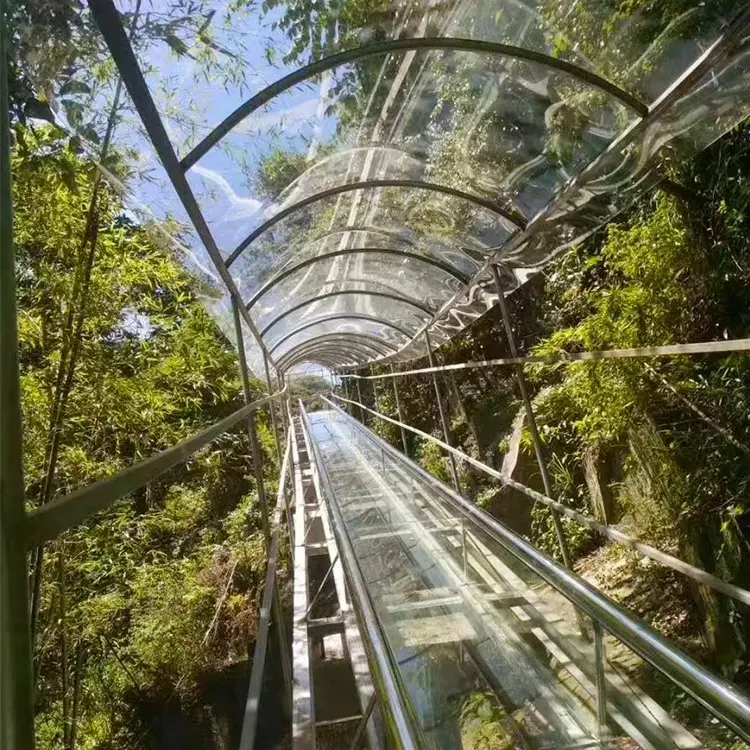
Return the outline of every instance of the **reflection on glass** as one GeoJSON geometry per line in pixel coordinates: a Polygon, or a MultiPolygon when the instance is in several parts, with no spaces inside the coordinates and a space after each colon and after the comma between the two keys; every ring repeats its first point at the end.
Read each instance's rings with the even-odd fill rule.
{"type": "Polygon", "coordinates": [[[732,747],[733,738],[716,722],[687,702],[682,692],[607,634],[586,617],[578,618],[570,603],[532,572],[472,519],[463,515],[439,486],[383,448],[379,442],[348,417],[334,410],[311,414],[312,433],[328,479],[329,501],[337,506],[389,648],[390,655],[419,726],[430,747],[439,748],[628,748],[664,748],[732,747]],[[714,744],[719,735],[731,744],[714,744]]]}

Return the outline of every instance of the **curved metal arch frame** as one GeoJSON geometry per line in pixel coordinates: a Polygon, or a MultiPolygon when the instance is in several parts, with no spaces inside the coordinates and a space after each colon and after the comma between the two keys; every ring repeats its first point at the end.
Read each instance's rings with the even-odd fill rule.
{"type": "Polygon", "coordinates": [[[307,362],[321,365],[328,368],[332,372],[337,372],[338,368],[351,366],[353,367],[357,365],[353,363],[347,364],[342,364],[340,360],[337,360],[331,357],[320,354],[311,354],[310,356],[306,355],[290,366],[291,368],[307,362]]]}
{"type": "Polygon", "coordinates": [[[338,332],[329,332],[308,338],[291,347],[278,358],[280,362],[284,361],[290,354],[308,346],[321,342],[333,341],[339,343],[357,344],[359,348],[381,353],[384,352],[393,351],[394,347],[385,340],[374,335],[355,331],[340,331],[338,332]]]}
{"type": "Polygon", "coordinates": [[[349,363],[343,366],[340,359],[338,364],[335,364],[334,360],[337,356],[344,358],[344,354],[337,354],[328,350],[318,350],[314,349],[307,352],[303,352],[295,356],[294,358],[284,365],[285,371],[288,371],[306,362],[313,363],[322,364],[326,362],[328,357],[334,357],[329,361],[332,369],[340,370],[343,368],[359,368],[364,360],[360,358],[367,355],[361,355],[353,359],[345,359],[349,363]]]}
{"type": "MultiPolygon", "coordinates": [[[[413,248],[423,247],[423,245],[401,235],[396,231],[387,230],[381,227],[372,227],[365,224],[349,225],[325,232],[307,241],[300,246],[299,252],[303,252],[312,245],[322,240],[339,235],[359,233],[365,233],[383,237],[413,248]]],[[[456,247],[464,247],[472,252],[490,249],[486,245],[466,243],[462,245],[453,245],[435,236],[433,241],[440,246],[440,250],[455,251],[456,247]]],[[[424,235],[425,239],[430,236],[424,235]]]]}
{"type": "Polygon", "coordinates": [[[603,91],[616,99],[644,118],[649,112],[646,104],[606,79],[579,66],[545,54],[516,46],[481,40],[451,37],[422,37],[390,40],[337,53],[298,69],[271,84],[244,102],[212,130],[206,137],[181,159],[180,165],[185,172],[191,168],[243,120],[272,99],[298,84],[336,67],[368,57],[397,52],[428,50],[449,50],[489,54],[521,60],[542,66],[568,75],[603,91]]]}
{"type": "Polygon", "coordinates": [[[337,369],[343,366],[339,363],[343,361],[349,363],[344,367],[357,367],[357,357],[353,354],[335,350],[327,349],[325,350],[304,352],[296,356],[290,366],[293,367],[305,361],[314,362],[326,363],[337,369]]]}
{"type": "Polygon", "coordinates": [[[372,356],[373,349],[369,346],[350,338],[346,339],[331,339],[330,335],[322,340],[309,340],[298,345],[289,350],[284,356],[283,361],[283,367],[291,360],[299,356],[305,356],[314,351],[326,351],[347,356],[356,360],[361,356],[367,357],[372,356]]]}
{"type": "Polygon", "coordinates": [[[367,334],[352,332],[341,332],[339,333],[330,333],[310,338],[293,347],[278,358],[278,366],[283,369],[286,365],[288,358],[301,351],[305,351],[310,347],[315,347],[329,343],[348,343],[352,349],[364,350],[365,354],[375,353],[380,356],[387,356],[395,351],[383,340],[367,334]]]}
{"type": "Polygon", "coordinates": [[[357,354],[346,346],[328,342],[320,345],[320,351],[316,353],[316,348],[312,348],[295,355],[296,361],[303,361],[305,357],[312,356],[318,356],[330,358],[333,364],[333,359],[338,358],[347,362],[347,364],[338,363],[337,367],[359,367],[358,355],[366,350],[360,350],[357,354]]]}
{"type": "Polygon", "coordinates": [[[331,315],[315,320],[299,326],[285,335],[268,349],[270,355],[281,345],[290,338],[300,332],[321,324],[337,320],[361,320],[376,323],[390,328],[396,331],[410,340],[413,335],[389,320],[376,316],[360,313],[338,313],[340,314],[331,315]]]}
{"type": "Polygon", "coordinates": [[[355,295],[374,296],[394,300],[411,306],[419,310],[429,317],[433,315],[435,311],[418,301],[411,298],[399,296],[400,295],[383,292],[360,290],[340,290],[322,294],[302,302],[288,309],[269,323],[259,332],[262,337],[276,324],[289,315],[310,304],[329,298],[346,295],[355,295]]]}
{"type": "Polygon", "coordinates": [[[333,370],[337,370],[343,367],[348,368],[357,368],[361,366],[361,360],[350,352],[326,348],[319,351],[315,349],[298,354],[291,362],[285,365],[287,370],[305,362],[309,362],[324,363],[333,370]]]}
{"type": "Polygon", "coordinates": [[[378,254],[399,256],[434,266],[462,283],[466,283],[468,276],[454,269],[451,265],[437,259],[417,253],[403,251],[392,248],[350,248],[314,256],[284,270],[273,277],[262,286],[250,299],[246,304],[248,311],[262,297],[280,282],[297,272],[303,269],[322,261],[338,257],[372,254],[378,254]]]}
{"type": "Polygon", "coordinates": [[[525,229],[527,221],[520,213],[491,201],[455,188],[419,180],[391,179],[361,181],[338,185],[306,197],[278,212],[250,233],[226,259],[225,264],[229,268],[237,259],[255,240],[282,220],[310,205],[330,197],[353,191],[392,187],[422,190],[444,194],[463,200],[492,212],[512,223],[518,229],[525,229]]]}

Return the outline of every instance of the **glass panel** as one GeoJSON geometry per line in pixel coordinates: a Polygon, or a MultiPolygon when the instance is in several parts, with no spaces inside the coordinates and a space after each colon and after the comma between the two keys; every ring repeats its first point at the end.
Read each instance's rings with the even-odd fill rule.
{"type": "Polygon", "coordinates": [[[275,349],[274,354],[277,358],[282,358],[288,352],[308,340],[333,334],[352,334],[355,338],[359,336],[377,349],[386,352],[392,351],[408,341],[408,336],[389,327],[373,321],[361,319],[342,319],[338,320],[321,321],[311,327],[293,334],[275,349]]]}
{"type": "MultiPolygon", "coordinates": [[[[242,102],[303,64],[339,52],[395,38],[448,37],[513,45],[502,54],[454,49],[383,52],[342,63],[270,99],[195,163],[188,176],[222,253],[228,257],[253,230],[280,211],[324,190],[365,180],[424,181],[498,203],[539,226],[541,233],[508,252],[502,272],[509,292],[557,254],[617,214],[657,180],[651,164],[689,157],[748,114],[748,61],[743,36],[730,26],[744,9],[732,0],[703,3],[605,3],[586,0],[469,0],[456,5],[410,6],[408,13],[394,2],[343,13],[340,5],[266,4],[262,7],[204,2],[189,7],[171,1],[143,13],[134,38],[134,50],[170,137],[182,156],[242,102]],[[639,130],[636,101],[560,68],[558,61],[571,62],[651,104],[724,34],[738,41],[698,86],[692,83],[659,120],[639,130]],[[556,192],[583,175],[580,186],[547,216],[543,213],[556,192]],[[548,60],[524,60],[524,51],[550,56],[548,60]]],[[[492,249],[502,248],[517,231],[512,221],[458,197],[403,186],[345,193],[313,204],[273,226],[232,268],[232,275],[246,300],[283,266],[321,253],[354,247],[410,247],[449,264],[461,277],[474,275],[492,249]],[[354,237],[346,228],[368,229],[354,237]]],[[[212,287],[205,299],[224,328],[229,319],[226,295],[129,102],[122,112],[115,143],[128,154],[128,190],[135,210],[156,220],[178,223],[186,264],[212,287]]],[[[87,139],[75,113],[92,111],[93,130],[99,131],[114,87],[110,76],[101,75],[98,61],[70,73],[88,85],[60,92],[60,121],[87,139]]],[[[467,300],[456,297],[451,314],[432,331],[438,344],[487,311],[496,297],[488,274],[467,300]]],[[[437,308],[451,301],[461,287],[413,268],[399,269],[396,286],[437,308]]],[[[311,284],[336,283],[343,265],[306,277],[311,284]]],[[[425,353],[421,340],[397,353],[402,360],[425,353]]],[[[136,3],[124,0],[118,6],[129,29],[136,3]]],[[[277,315],[289,300],[276,296],[264,303],[277,315]]],[[[248,358],[258,372],[259,347],[249,341],[248,358]]],[[[286,290],[306,297],[313,292],[298,283],[286,290]]],[[[391,268],[384,265],[381,283],[391,284],[391,268]]]]}
{"type": "Polygon", "coordinates": [[[419,180],[465,191],[499,203],[530,217],[544,206],[558,187],[599,154],[636,116],[611,96],[566,74],[504,56],[455,51],[422,51],[387,55],[336,68],[317,79],[294,87],[246,118],[189,172],[189,178],[221,246],[235,248],[253,227],[292,204],[338,185],[370,180],[419,180]]]}
{"type": "MultiPolygon", "coordinates": [[[[253,305],[252,313],[257,323],[263,326],[293,304],[325,292],[330,284],[346,282],[349,278],[357,280],[358,288],[375,291],[381,288],[380,279],[387,279],[391,289],[396,289],[399,296],[414,300],[430,309],[435,309],[448,297],[460,288],[460,281],[441,269],[413,258],[370,253],[340,256],[310,265],[296,271],[276,284],[253,305]]],[[[352,296],[352,308],[360,312],[368,312],[369,298],[352,296]]]]}
{"type": "Polygon", "coordinates": [[[651,746],[690,748],[730,748],[734,750],[746,750],[750,747],[693,698],[653,667],[644,661],[627,646],[610,634],[605,634],[604,643],[606,658],[604,667],[607,687],[607,726],[611,736],[635,735],[640,747],[651,746]]]}
{"type": "Polygon", "coordinates": [[[365,315],[390,321],[412,336],[426,319],[427,315],[411,306],[391,299],[361,294],[363,295],[343,295],[325,298],[302,308],[295,314],[286,316],[268,330],[266,340],[270,349],[284,337],[299,327],[332,317],[357,316],[365,315]]]}
{"type": "Polygon", "coordinates": [[[345,527],[412,708],[432,748],[476,747],[483,738],[500,743],[498,747],[540,747],[595,746],[599,735],[596,721],[593,646],[579,634],[577,619],[570,605],[519,563],[470,519],[463,517],[436,487],[383,451],[379,445],[337,411],[311,414],[313,435],[323,459],[335,502],[344,517],[345,527]]]}

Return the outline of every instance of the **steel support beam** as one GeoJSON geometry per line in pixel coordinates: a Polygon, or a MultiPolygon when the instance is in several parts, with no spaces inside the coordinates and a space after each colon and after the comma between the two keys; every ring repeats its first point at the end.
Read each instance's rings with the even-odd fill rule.
{"type": "Polygon", "coordinates": [[[28,611],[26,544],[27,523],[24,500],[22,433],[18,355],[12,198],[8,74],[8,42],[5,22],[7,10],[5,0],[0,0],[0,415],[0,560],[0,715],[0,746],[5,750],[28,750],[34,747],[34,718],[32,698],[32,660],[28,611]]]}
{"type": "Polygon", "coordinates": [[[349,746],[349,750],[357,750],[360,744],[368,722],[377,702],[377,693],[373,692],[368,703],[364,713],[361,718],[352,741],[349,746]]]}
{"type": "MultiPolygon", "coordinates": [[[[532,437],[536,459],[542,480],[545,494],[549,497],[553,497],[552,486],[548,472],[542,444],[527,387],[524,371],[522,365],[514,365],[516,380],[523,404],[529,429],[532,437]]],[[[491,268],[506,336],[507,343],[511,357],[518,358],[518,353],[515,338],[497,266],[493,264],[491,268]]],[[[555,509],[550,509],[556,535],[563,561],[566,567],[572,569],[572,561],[560,516],[555,509]]]]}
{"type": "MultiPolygon", "coordinates": [[[[449,445],[453,446],[448,418],[440,387],[437,378],[436,373],[433,372],[431,375],[435,392],[445,442],[449,445]]],[[[457,466],[454,456],[449,453],[449,460],[453,484],[455,489],[460,493],[461,490],[457,466]]],[[[430,367],[435,367],[433,353],[428,331],[426,329],[424,333],[430,367]]]]}
{"type": "MultiPolygon", "coordinates": [[[[279,429],[277,424],[276,411],[276,404],[271,401],[269,408],[276,447],[277,457],[279,462],[279,466],[281,466],[282,455],[281,450],[281,442],[279,434],[279,429]]],[[[270,396],[273,392],[269,367],[268,358],[264,352],[263,356],[265,375],[267,387],[267,391],[270,396]]]]}
{"type": "Polygon", "coordinates": [[[365,414],[362,406],[363,402],[361,391],[360,380],[358,379],[356,380],[358,400],[360,407],[360,420],[363,425],[367,424],[366,423],[365,418],[365,414]]]}
{"type": "Polygon", "coordinates": [[[597,720],[599,736],[600,740],[604,740],[608,734],[607,719],[608,713],[607,704],[605,666],[606,660],[606,654],[604,640],[604,634],[602,626],[599,622],[593,620],[594,644],[595,648],[596,686],[597,694],[596,698],[597,710],[597,720]]]}
{"type": "MultiPolygon", "coordinates": [[[[254,414],[250,413],[247,418],[248,435],[250,442],[253,467],[264,534],[266,541],[266,550],[268,553],[271,540],[270,527],[263,475],[262,462],[254,414]]],[[[249,381],[249,373],[245,355],[244,342],[239,311],[240,306],[234,298],[232,298],[232,305],[240,368],[244,398],[246,405],[252,402],[252,396],[249,381]]]]}

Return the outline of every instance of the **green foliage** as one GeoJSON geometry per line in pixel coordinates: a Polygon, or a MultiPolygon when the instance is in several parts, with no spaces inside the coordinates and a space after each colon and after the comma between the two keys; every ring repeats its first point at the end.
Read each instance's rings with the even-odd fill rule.
{"type": "Polygon", "coordinates": [[[307,158],[305,154],[286,151],[281,149],[276,149],[263,159],[257,171],[255,187],[260,196],[270,199],[275,199],[298,177],[308,168],[307,158]]]}
{"type": "MultiPolygon", "coordinates": [[[[53,408],[62,366],[75,345],[80,349],[60,430],[60,449],[52,496],[61,496],[174,444],[238,408],[241,390],[236,355],[198,301],[199,286],[183,270],[173,248],[158,241],[148,227],[131,223],[118,196],[103,183],[99,188],[97,236],[90,280],[85,281],[89,249],[82,243],[96,172],[53,128],[22,132],[13,160],[18,268],[19,348],[21,366],[27,494],[30,505],[39,503],[50,453],[53,408]],[[70,324],[81,314],[80,331],[70,324]]],[[[264,552],[257,498],[252,482],[246,430],[238,429],[82,526],[67,533],[48,550],[42,589],[37,649],[40,666],[37,717],[40,747],[60,747],[74,679],[79,682],[78,746],[85,748],[115,745],[136,748],[147,742],[149,730],[133,717],[143,702],[172,699],[188,706],[199,700],[201,680],[244,657],[256,613],[255,592],[263,574],[264,552]],[[64,669],[68,679],[67,695],[61,678],[64,669]]],[[[276,469],[270,428],[262,414],[259,418],[265,465],[269,473],[276,469]]]]}
{"type": "Polygon", "coordinates": [[[300,64],[317,60],[340,49],[347,49],[357,45],[362,32],[373,41],[381,39],[395,13],[395,7],[387,0],[346,0],[334,3],[318,3],[311,0],[303,0],[290,6],[279,0],[263,0],[262,9],[266,13],[279,8],[283,9],[278,25],[294,43],[283,59],[285,63],[296,62],[300,64]]]}
{"type": "Polygon", "coordinates": [[[445,451],[434,443],[430,441],[423,440],[419,446],[416,458],[417,462],[425,469],[443,482],[449,484],[451,480],[448,459],[446,458],[445,451]]]}
{"type": "Polygon", "coordinates": [[[503,708],[499,706],[494,695],[490,693],[475,693],[466,698],[461,708],[460,717],[462,740],[462,746],[468,750],[511,750],[516,746],[513,735],[508,726],[509,717],[503,708]]]}

